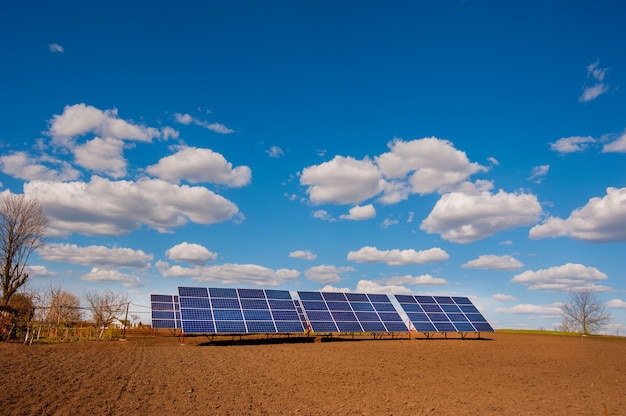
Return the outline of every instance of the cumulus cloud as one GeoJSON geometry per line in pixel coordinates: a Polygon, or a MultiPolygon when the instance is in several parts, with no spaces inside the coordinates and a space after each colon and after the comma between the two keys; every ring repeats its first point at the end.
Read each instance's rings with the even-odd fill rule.
{"type": "Polygon", "coordinates": [[[603,198],[592,197],[584,207],[575,209],[566,220],[551,216],[542,223],[531,228],[529,235],[531,239],[552,238],[566,236],[579,240],[599,243],[621,241],[626,241],[626,187],[621,189],[609,187],[603,198]]]}
{"type": "Polygon", "coordinates": [[[495,312],[499,313],[512,314],[536,314],[546,316],[562,316],[562,311],[561,307],[552,305],[543,306],[528,304],[519,304],[509,308],[496,308],[495,312]]]}
{"type": "Polygon", "coordinates": [[[75,169],[67,162],[45,156],[38,158],[34,158],[30,156],[25,152],[13,152],[0,156],[0,168],[2,172],[16,178],[28,181],[36,180],[51,181],[60,181],[75,180],[80,176],[80,172],[75,169]]]}
{"type": "Polygon", "coordinates": [[[29,276],[36,277],[54,277],[58,276],[58,273],[50,270],[45,267],[46,266],[40,265],[29,265],[31,266],[27,266],[27,271],[29,275],[29,276]]]}
{"type": "Polygon", "coordinates": [[[117,109],[103,110],[82,103],[74,105],[65,106],[63,114],[54,116],[49,122],[49,128],[47,133],[51,136],[55,145],[72,146],[74,138],[90,133],[102,137],[123,140],[132,140],[148,142],[160,135],[158,129],[133,124],[119,118],[117,109]]]}
{"type": "Polygon", "coordinates": [[[330,265],[320,265],[312,267],[304,272],[304,273],[308,280],[326,284],[331,283],[339,282],[341,278],[340,274],[347,273],[355,271],[355,269],[351,267],[338,267],[330,265]]]}
{"type": "Polygon", "coordinates": [[[177,186],[161,180],[143,178],[137,182],[125,181],[113,181],[93,175],[90,182],[64,182],[32,181],[24,185],[24,193],[29,197],[36,198],[43,206],[50,219],[50,232],[61,235],[75,232],[90,235],[119,235],[127,233],[143,225],[161,232],[168,232],[189,222],[206,225],[241,218],[238,208],[235,204],[203,187],[177,186]]]}
{"type": "Polygon", "coordinates": [[[541,206],[534,195],[522,193],[507,193],[501,190],[495,194],[485,191],[475,194],[452,192],[442,196],[426,219],[422,223],[420,228],[429,233],[438,233],[446,240],[459,243],[467,243],[486,238],[502,231],[532,224],[537,222],[542,211],[541,206]]]}
{"type": "Polygon", "coordinates": [[[438,278],[434,277],[429,274],[417,276],[406,275],[404,276],[398,276],[380,280],[387,286],[400,286],[404,285],[415,286],[432,286],[445,285],[449,282],[442,278],[438,278]]]}
{"type": "Polygon", "coordinates": [[[158,163],[147,167],[146,171],[151,174],[169,182],[179,184],[182,180],[192,183],[208,183],[221,184],[233,187],[241,187],[249,184],[251,180],[251,169],[247,166],[241,166],[234,168],[232,164],[225,159],[224,156],[209,149],[190,147],[184,147],[172,155],[160,159],[158,163]]]}
{"type": "Polygon", "coordinates": [[[356,292],[361,293],[384,294],[410,294],[413,292],[411,290],[403,286],[381,284],[378,282],[367,280],[359,280],[356,287],[356,292]]]}
{"type": "Polygon", "coordinates": [[[390,152],[382,154],[375,159],[383,175],[389,179],[402,179],[408,176],[412,192],[420,194],[429,194],[437,191],[444,192],[464,181],[473,174],[486,171],[488,168],[470,162],[465,153],[454,148],[453,144],[449,141],[431,137],[406,142],[402,140],[397,139],[389,143],[390,152]]]}
{"type": "Polygon", "coordinates": [[[591,145],[595,144],[596,140],[590,136],[571,136],[573,137],[560,138],[555,142],[550,144],[550,149],[559,153],[564,154],[584,151],[591,145]]]}
{"type": "Polygon", "coordinates": [[[271,146],[270,148],[266,150],[266,153],[272,158],[278,158],[284,155],[284,152],[280,147],[276,146],[271,146]]]}
{"type": "Polygon", "coordinates": [[[48,45],[50,52],[57,53],[63,53],[64,51],[64,47],[57,43],[50,43],[48,45]]]}
{"type": "Polygon", "coordinates": [[[210,123],[204,120],[199,119],[188,114],[175,113],[174,116],[175,120],[180,123],[185,125],[194,124],[198,126],[202,127],[208,130],[221,134],[229,134],[235,131],[220,123],[210,123]]]}
{"type": "Polygon", "coordinates": [[[359,203],[376,195],[380,192],[382,179],[379,171],[372,161],[367,158],[360,161],[350,157],[335,156],[331,161],[305,168],[302,172],[300,178],[300,184],[308,186],[307,191],[312,202],[317,204],[324,203],[331,203],[342,204],[359,203]]]}
{"type": "Polygon", "coordinates": [[[523,263],[522,263],[510,255],[499,256],[495,255],[481,255],[476,259],[469,261],[461,266],[465,268],[471,268],[493,270],[513,270],[523,268],[523,263]]]}
{"type": "Polygon", "coordinates": [[[492,295],[491,299],[498,301],[510,301],[515,300],[517,299],[513,296],[500,293],[499,293],[492,295]]]}
{"type": "Polygon", "coordinates": [[[373,218],[376,216],[376,211],[372,203],[364,206],[355,206],[349,210],[349,214],[345,215],[341,215],[340,218],[350,220],[365,220],[373,218]]]}
{"type": "Polygon", "coordinates": [[[78,165],[97,173],[104,174],[113,178],[120,178],[127,175],[126,169],[127,163],[123,156],[124,142],[120,139],[96,137],[82,145],[77,145],[73,150],[76,162],[78,165]]]}
{"type": "Polygon", "coordinates": [[[290,258],[294,258],[308,260],[315,260],[318,256],[309,250],[295,250],[297,251],[292,251],[289,255],[290,258]]]}
{"type": "Polygon", "coordinates": [[[298,279],[300,273],[296,270],[286,269],[279,269],[275,270],[258,265],[250,264],[226,264],[211,266],[191,267],[171,266],[167,263],[159,260],[155,265],[164,277],[190,277],[194,280],[199,282],[241,286],[249,285],[256,286],[268,286],[275,287],[298,279]]]}
{"type": "Polygon", "coordinates": [[[128,288],[134,288],[142,286],[144,284],[141,279],[133,275],[125,274],[118,271],[117,270],[105,269],[94,267],[90,272],[82,276],[81,280],[99,283],[118,283],[128,288]]]}
{"type": "Polygon", "coordinates": [[[593,82],[593,85],[584,85],[583,91],[579,97],[579,102],[588,102],[595,99],[609,90],[609,86],[603,82],[608,68],[599,68],[599,61],[597,61],[587,66],[587,78],[593,82]]]}
{"type": "Polygon", "coordinates": [[[198,244],[183,242],[168,249],[165,254],[168,258],[177,262],[185,262],[196,265],[202,266],[208,261],[214,261],[217,257],[217,253],[213,253],[203,246],[198,244]]]}
{"type": "Polygon", "coordinates": [[[371,159],[366,157],[360,161],[350,157],[336,156],[330,161],[305,168],[302,172],[300,178],[301,185],[306,186],[311,202],[318,204],[324,203],[341,204],[358,204],[377,195],[381,203],[394,204],[406,199],[411,194],[426,194],[436,192],[441,193],[457,189],[473,174],[486,171],[488,168],[469,161],[465,153],[454,148],[451,142],[432,137],[407,141],[396,139],[388,144],[390,151],[371,159]]]}
{"type": "Polygon", "coordinates": [[[115,247],[111,248],[93,245],[81,247],[75,244],[49,243],[38,249],[37,253],[42,258],[49,261],[69,263],[83,265],[93,265],[101,267],[114,267],[140,269],[143,270],[148,269],[153,258],[153,254],[147,254],[141,250],[137,250],[126,248],[115,247]]]}
{"type": "Polygon", "coordinates": [[[602,281],[607,279],[607,275],[594,267],[585,266],[581,264],[566,263],[567,264],[534,271],[529,270],[515,276],[510,280],[514,283],[520,283],[527,286],[531,290],[543,290],[566,291],[574,292],[577,291],[609,291],[608,287],[596,285],[596,282],[602,281]]]}
{"type": "Polygon", "coordinates": [[[613,299],[605,303],[605,305],[608,307],[613,308],[626,309],[626,301],[624,301],[620,299],[613,299]]]}
{"type": "Polygon", "coordinates": [[[347,256],[347,260],[362,263],[385,263],[391,266],[397,266],[421,264],[446,260],[450,257],[445,251],[439,248],[432,248],[427,250],[417,251],[413,249],[401,250],[397,249],[389,250],[380,250],[375,247],[365,246],[356,251],[350,251],[347,256]]]}

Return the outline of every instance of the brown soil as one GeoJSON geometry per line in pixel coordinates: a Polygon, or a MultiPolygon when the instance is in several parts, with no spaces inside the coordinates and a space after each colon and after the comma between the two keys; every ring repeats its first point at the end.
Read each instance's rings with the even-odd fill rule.
{"type": "Polygon", "coordinates": [[[592,338],[512,334],[489,334],[490,340],[366,340],[338,342],[289,343],[246,345],[201,345],[207,338],[187,338],[183,345],[175,338],[140,337],[122,341],[22,345],[0,344],[1,383],[0,394],[0,413],[7,415],[266,415],[282,414],[323,415],[626,415],[626,342],[592,338]]]}

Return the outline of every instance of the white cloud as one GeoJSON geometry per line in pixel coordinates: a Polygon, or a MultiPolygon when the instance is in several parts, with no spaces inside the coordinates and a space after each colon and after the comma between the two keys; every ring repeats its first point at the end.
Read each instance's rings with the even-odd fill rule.
{"type": "Polygon", "coordinates": [[[484,191],[476,195],[454,192],[443,195],[428,216],[422,223],[420,228],[429,233],[438,233],[446,240],[461,243],[473,242],[490,236],[502,231],[532,224],[538,220],[542,210],[537,198],[533,194],[517,193],[506,193],[502,190],[495,194],[484,191]]]}
{"type": "Polygon", "coordinates": [[[541,306],[529,304],[518,304],[511,308],[496,308],[495,312],[499,313],[512,314],[536,314],[546,316],[562,316],[562,309],[558,306],[541,306]]]}
{"type": "Polygon", "coordinates": [[[550,144],[550,149],[554,151],[558,152],[562,154],[570,153],[579,152],[585,151],[589,146],[594,144],[596,141],[593,137],[589,136],[571,136],[573,137],[560,138],[555,142],[550,144]]]}
{"type": "Polygon", "coordinates": [[[90,182],[69,182],[63,183],[39,181],[32,181],[24,185],[24,192],[27,196],[35,198],[41,203],[50,219],[50,233],[62,235],[75,232],[90,235],[118,235],[127,233],[143,225],[165,233],[190,222],[206,225],[223,221],[242,218],[236,205],[230,201],[203,187],[177,186],[161,180],[143,179],[136,182],[126,181],[113,181],[93,175],[90,182]]]}
{"type": "Polygon", "coordinates": [[[284,152],[280,147],[276,146],[271,146],[270,148],[266,150],[266,153],[272,158],[278,158],[284,155],[284,152]]]}
{"type": "Polygon", "coordinates": [[[77,164],[94,172],[106,175],[116,179],[127,175],[126,168],[127,164],[122,154],[123,153],[124,143],[122,140],[110,138],[101,138],[97,137],[81,145],[76,146],[73,150],[77,164]]]}
{"type": "Polygon", "coordinates": [[[604,304],[608,307],[613,308],[626,309],[626,301],[624,301],[620,299],[614,299],[609,301],[604,304]]]}
{"type": "Polygon", "coordinates": [[[318,256],[309,250],[295,250],[297,251],[292,251],[289,255],[290,258],[294,258],[308,260],[315,260],[318,256]]]}
{"type": "Polygon", "coordinates": [[[331,285],[326,285],[319,291],[326,292],[340,292],[347,293],[345,292],[350,292],[352,291],[348,288],[341,288],[335,287],[331,285]]]}
{"type": "Polygon", "coordinates": [[[64,47],[57,43],[50,43],[48,45],[50,52],[57,53],[63,53],[64,51],[64,47]]]}
{"type": "Polygon", "coordinates": [[[582,93],[579,97],[579,102],[586,102],[591,101],[608,91],[609,87],[603,82],[608,68],[599,68],[599,61],[597,61],[587,66],[587,77],[593,80],[596,83],[590,86],[585,86],[582,93]]]}
{"type": "Polygon", "coordinates": [[[599,286],[594,283],[607,279],[607,275],[596,268],[577,264],[568,263],[564,265],[552,267],[535,271],[526,271],[513,277],[511,282],[526,285],[531,290],[579,291],[585,290],[594,291],[605,291],[609,289],[604,286],[599,286]]]}
{"type": "Polygon", "coordinates": [[[45,267],[46,266],[40,265],[29,265],[31,266],[27,266],[27,268],[29,276],[36,277],[54,277],[58,276],[58,273],[50,270],[45,267]]]}
{"type": "Polygon", "coordinates": [[[611,142],[604,145],[602,151],[604,153],[615,152],[619,152],[621,153],[626,152],[626,133],[623,133],[616,139],[611,142]]]}
{"type": "Polygon", "coordinates": [[[196,125],[204,128],[211,131],[221,134],[229,134],[235,131],[220,123],[210,123],[206,121],[196,118],[188,114],[175,113],[174,116],[176,121],[182,124],[187,125],[192,123],[196,125]]]}
{"type": "Polygon", "coordinates": [[[275,270],[262,266],[251,264],[227,264],[212,266],[206,266],[186,268],[179,266],[169,266],[166,262],[160,261],[155,264],[164,277],[191,277],[193,280],[205,283],[217,283],[227,285],[235,285],[270,286],[275,287],[297,279],[300,273],[296,270],[286,269],[279,269],[275,270]]]}
{"type": "Polygon", "coordinates": [[[339,217],[343,219],[354,220],[365,220],[373,218],[376,216],[376,211],[372,203],[364,206],[356,206],[350,209],[348,215],[342,215],[339,217]]]}
{"type": "Polygon", "coordinates": [[[453,144],[449,141],[431,137],[406,142],[397,138],[388,144],[391,151],[375,158],[380,169],[387,179],[403,179],[409,175],[408,179],[412,192],[420,194],[427,194],[435,192],[444,192],[463,182],[474,173],[487,171],[487,168],[470,162],[465,153],[454,148],[453,144]]]}
{"type": "Polygon", "coordinates": [[[549,171],[550,165],[541,165],[539,166],[533,167],[533,169],[531,175],[528,179],[533,181],[538,184],[540,184],[548,173],[549,171]]]}
{"type": "Polygon", "coordinates": [[[174,154],[160,159],[158,163],[147,167],[147,172],[169,182],[178,184],[183,180],[193,183],[211,183],[227,185],[233,187],[241,187],[249,184],[251,180],[251,169],[247,166],[240,166],[233,169],[232,163],[227,161],[224,156],[209,149],[190,147],[184,147],[174,154]]]}
{"type": "Polygon", "coordinates": [[[317,210],[312,213],[312,217],[318,219],[330,222],[333,222],[337,220],[329,214],[326,210],[317,210]]]}
{"type": "Polygon", "coordinates": [[[40,257],[48,261],[61,262],[83,265],[91,265],[103,267],[114,267],[140,269],[143,270],[148,269],[153,258],[153,254],[147,254],[141,250],[134,250],[130,248],[125,248],[115,247],[111,248],[93,245],[81,247],[74,244],[49,243],[37,250],[40,257]]]}
{"type": "Polygon", "coordinates": [[[424,194],[457,190],[462,187],[470,176],[479,172],[486,172],[488,168],[469,161],[465,153],[454,148],[451,142],[431,137],[406,142],[400,139],[395,139],[387,145],[391,151],[375,157],[373,161],[368,157],[358,160],[350,157],[336,156],[330,161],[305,168],[300,175],[300,184],[306,186],[311,202],[318,204],[326,203],[341,204],[357,204],[379,195],[379,201],[384,204],[394,204],[406,199],[412,193],[424,194]]]}
{"type": "Polygon", "coordinates": [[[500,293],[499,293],[492,295],[491,299],[498,301],[510,301],[515,300],[517,299],[513,296],[500,293]]]}
{"type": "Polygon", "coordinates": [[[94,267],[90,272],[82,276],[81,280],[99,283],[118,283],[128,288],[134,288],[143,286],[143,282],[138,277],[131,275],[122,273],[116,270],[104,269],[94,267]]]}
{"type": "MultiPolygon", "coordinates": [[[[393,220],[389,218],[385,218],[381,224],[382,229],[383,228],[387,228],[393,225],[399,224],[397,220],[393,220]]],[[[406,221],[409,222],[411,221],[406,221]]]]}
{"type": "Polygon", "coordinates": [[[338,267],[330,265],[321,265],[312,267],[304,272],[304,273],[308,280],[326,284],[327,283],[333,283],[337,282],[341,280],[340,274],[347,273],[355,271],[355,269],[351,267],[338,267]]]}
{"type": "Polygon", "coordinates": [[[407,275],[403,276],[398,276],[380,280],[387,286],[399,286],[403,285],[416,286],[430,286],[445,285],[449,282],[442,278],[437,278],[427,274],[424,275],[416,276],[407,275]]]}
{"type": "Polygon", "coordinates": [[[203,246],[192,243],[183,242],[168,249],[165,254],[168,258],[177,262],[185,262],[196,265],[202,266],[208,261],[214,261],[217,257],[217,253],[213,253],[203,246]]]}
{"type": "Polygon", "coordinates": [[[359,203],[376,195],[380,192],[382,179],[378,169],[368,157],[360,161],[350,157],[335,156],[331,161],[305,168],[302,172],[300,178],[300,184],[308,186],[307,191],[312,202],[318,204],[325,203],[344,204],[359,203]]]}
{"type": "Polygon", "coordinates": [[[194,119],[193,118],[190,114],[186,114],[176,113],[174,115],[176,121],[181,124],[188,125],[192,123],[194,119]]]}
{"type": "Polygon", "coordinates": [[[512,270],[519,269],[524,266],[520,261],[509,255],[500,256],[492,255],[481,255],[476,259],[469,261],[461,266],[465,268],[471,268],[493,270],[512,270]]]}
{"type": "Polygon", "coordinates": [[[403,286],[391,285],[387,285],[381,284],[377,282],[366,280],[359,280],[357,284],[355,292],[362,293],[385,294],[410,294],[413,292],[411,290],[403,286]]]}
{"type": "Polygon", "coordinates": [[[0,168],[3,172],[16,178],[28,181],[36,180],[53,181],[60,181],[75,180],[80,176],[80,172],[75,169],[67,162],[52,158],[44,157],[37,159],[31,158],[26,152],[13,152],[8,154],[0,156],[0,168]]]}
{"type": "Polygon", "coordinates": [[[74,138],[80,136],[90,133],[102,137],[114,139],[136,140],[138,141],[149,142],[160,134],[157,129],[133,124],[119,118],[117,109],[107,110],[103,111],[94,107],[83,103],[79,104],[65,106],[63,113],[60,115],[54,115],[49,122],[49,128],[48,133],[52,138],[54,144],[63,146],[72,147],[74,138]]]}
{"type": "Polygon", "coordinates": [[[566,236],[579,240],[591,242],[603,242],[626,241],[626,187],[621,189],[609,187],[603,198],[591,198],[585,206],[574,210],[567,219],[551,217],[539,225],[534,226],[529,233],[530,238],[535,239],[566,236]]]}
{"type": "Polygon", "coordinates": [[[362,263],[385,263],[391,266],[397,266],[423,264],[427,263],[447,260],[449,256],[445,251],[439,248],[433,248],[425,250],[417,251],[413,249],[401,250],[397,249],[389,250],[379,250],[375,247],[365,246],[356,251],[350,251],[347,256],[347,260],[362,263]]]}

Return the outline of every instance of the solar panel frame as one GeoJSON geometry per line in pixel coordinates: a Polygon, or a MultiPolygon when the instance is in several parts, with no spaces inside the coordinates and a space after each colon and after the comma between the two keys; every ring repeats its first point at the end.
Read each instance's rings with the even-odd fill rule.
{"type": "Polygon", "coordinates": [[[179,295],[183,306],[181,310],[181,324],[184,333],[204,333],[213,334],[226,333],[230,334],[239,333],[261,333],[304,332],[304,325],[302,319],[297,310],[296,305],[288,291],[255,289],[178,287],[179,295]]]}
{"type": "Polygon", "coordinates": [[[417,331],[426,333],[435,332],[447,333],[452,332],[464,333],[469,332],[495,332],[491,326],[484,317],[467,297],[443,296],[403,295],[395,295],[396,299],[412,325],[417,331]],[[424,313],[418,312],[418,308],[423,309],[424,313]]]}
{"type": "Polygon", "coordinates": [[[314,332],[339,333],[346,332],[350,333],[361,332],[383,333],[396,332],[408,332],[407,328],[398,312],[388,296],[384,294],[376,294],[356,293],[299,291],[300,302],[304,313],[314,332]]]}
{"type": "Polygon", "coordinates": [[[153,328],[158,329],[176,329],[181,328],[181,319],[179,299],[178,296],[173,295],[155,294],[151,294],[151,323],[153,328]]]}

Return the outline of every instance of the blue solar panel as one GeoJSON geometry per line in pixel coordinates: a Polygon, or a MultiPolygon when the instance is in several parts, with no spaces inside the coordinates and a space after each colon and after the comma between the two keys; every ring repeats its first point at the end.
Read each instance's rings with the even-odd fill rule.
{"type": "Polygon", "coordinates": [[[408,329],[402,320],[388,296],[383,294],[372,294],[329,292],[321,292],[299,291],[302,307],[313,331],[318,332],[406,332],[408,329]]]}
{"type": "Polygon", "coordinates": [[[494,331],[483,316],[467,297],[431,296],[394,295],[416,331],[425,333],[436,332],[440,332],[444,333],[453,332],[492,332],[494,331]],[[421,309],[426,313],[421,313],[421,309]]]}
{"type": "Polygon", "coordinates": [[[157,294],[151,294],[151,311],[152,327],[158,329],[174,329],[181,328],[180,313],[180,308],[178,296],[157,294]]]}
{"type": "Polygon", "coordinates": [[[259,333],[304,332],[303,320],[298,313],[295,304],[288,291],[255,289],[208,288],[179,287],[180,306],[183,332],[188,333],[259,333]]]}

